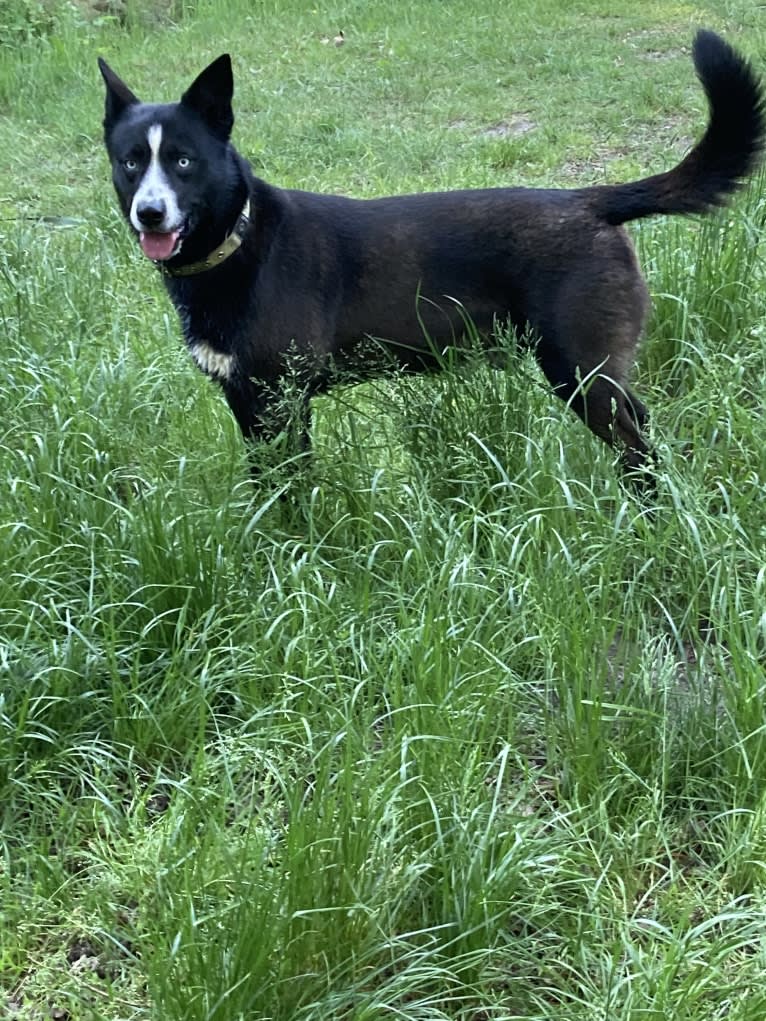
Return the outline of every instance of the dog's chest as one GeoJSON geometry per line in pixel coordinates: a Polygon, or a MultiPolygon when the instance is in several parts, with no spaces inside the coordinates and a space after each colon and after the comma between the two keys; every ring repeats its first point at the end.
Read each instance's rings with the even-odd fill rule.
{"type": "Polygon", "coordinates": [[[231,380],[237,371],[237,360],[235,354],[222,350],[223,346],[207,338],[216,331],[204,330],[204,324],[199,324],[194,321],[194,317],[185,309],[179,309],[179,314],[188,350],[199,369],[212,378],[222,382],[231,380]]]}
{"type": "Polygon", "coordinates": [[[229,353],[221,352],[203,340],[187,341],[190,354],[197,365],[203,372],[215,379],[227,381],[231,379],[236,370],[236,361],[235,356],[229,353]]]}

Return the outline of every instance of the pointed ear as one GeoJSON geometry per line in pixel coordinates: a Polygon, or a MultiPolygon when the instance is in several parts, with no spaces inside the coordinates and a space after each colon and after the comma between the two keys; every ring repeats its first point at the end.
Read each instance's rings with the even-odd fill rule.
{"type": "Polygon", "coordinates": [[[231,104],[233,93],[233,77],[231,63],[229,54],[223,54],[202,71],[181,98],[181,103],[195,111],[206,123],[212,132],[226,142],[233,128],[234,118],[231,104]]]}
{"type": "Polygon", "coordinates": [[[106,85],[105,128],[114,123],[121,115],[127,107],[140,102],[135,95],[115,73],[103,59],[99,56],[98,61],[99,68],[106,85]]]}

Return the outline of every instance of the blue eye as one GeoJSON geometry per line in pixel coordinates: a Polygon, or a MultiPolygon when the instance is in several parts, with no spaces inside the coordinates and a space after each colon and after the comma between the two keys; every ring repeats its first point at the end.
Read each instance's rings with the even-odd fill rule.
{"type": "Polygon", "coordinates": [[[126,171],[131,172],[135,171],[138,166],[137,161],[130,159],[126,159],[123,161],[123,165],[126,171]]]}
{"type": "Polygon", "coordinates": [[[181,169],[187,169],[191,165],[191,161],[189,157],[185,156],[180,156],[177,160],[177,166],[181,169]]]}

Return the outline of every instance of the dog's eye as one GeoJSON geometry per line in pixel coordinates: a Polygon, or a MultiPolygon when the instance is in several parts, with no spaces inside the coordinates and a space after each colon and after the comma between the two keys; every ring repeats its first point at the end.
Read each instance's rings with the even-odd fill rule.
{"type": "Polygon", "coordinates": [[[187,169],[191,166],[191,161],[189,157],[185,156],[180,156],[177,160],[177,166],[181,169],[187,169]]]}
{"type": "Polygon", "coordinates": [[[137,161],[132,159],[125,159],[123,162],[123,166],[126,171],[130,173],[135,171],[138,166],[137,161]]]}

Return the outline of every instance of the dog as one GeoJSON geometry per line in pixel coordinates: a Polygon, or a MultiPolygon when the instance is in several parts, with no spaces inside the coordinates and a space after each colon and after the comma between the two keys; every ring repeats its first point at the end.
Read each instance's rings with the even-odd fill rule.
{"type": "Polygon", "coordinates": [[[225,53],[203,70],[176,104],[143,104],[101,57],[98,64],[106,86],[104,136],[119,204],[145,255],[156,264],[180,319],[188,350],[199,367],[220,385],[246,441],[272,438],[299,420],[300,445],[308,446],[309,400],[332,383],[339,366],[350,365],[357,378],[376,370],[363,345],[376,337],[399,367],[416,371],[435,368],[444,350],[462,343],[468,322],[489,343],[497,329],[510,327],[522,343],[529,343],[550,386],[601,440],[617,449],[627,475],[647,475],[646,407],[627,385],[650,298],[624,223],[653,215],[702,213],[725,203],[756,166],[764,144],[765,119],[762,86],[750,63],[712,31],[700,30],[693,43],[693,62],[709,104],[708,124],[700,140],[674,169],[633,182],[569,189],[495,188],[360,199],[277,188],[258,178],[231,143],[233,80],[230,57],[225,53]],[[299,412],[279,395],[294,354],[301,368],[299,412]]]}

